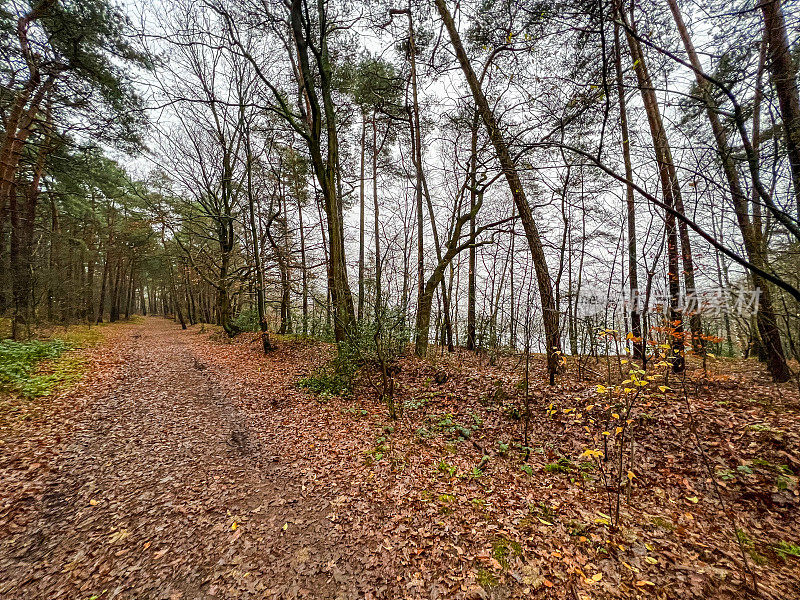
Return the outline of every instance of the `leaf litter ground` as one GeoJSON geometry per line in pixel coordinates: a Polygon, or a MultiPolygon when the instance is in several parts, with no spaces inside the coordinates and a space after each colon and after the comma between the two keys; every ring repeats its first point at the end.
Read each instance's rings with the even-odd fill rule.
{"type": "Polygon", "coordinates": [[[405,407],[401,420],[392,422],[364,377],[349,398],[323,398],[297,388],[297,382],[330,357],[331,347],[321,343],[281,340],[277,351],[264,357],[255,336],[244,334],[232,342],[196,327],[183,332],[168,320],[149,318],[142,323],[108,328],[106,344],[86,351],[88,376],[73,390],[29,406],[0,414],[2,501],[0,508],[0,597],[17,598],[536,598],[744,598],[750,595],[742,577],[742,549],[763,598],[800,598],[800,559],[789,552],[800,543],[797,478],[800,469],[797,389],[770,385],[753,362],[719,360],[697,384],[690,403],[701,447],[690,431],[687,407],[674,398],[652,403],[636,421],[636,478],[625,495],[619,531],[608,527],[607,498],[595,472],[577,457],[586,448],[585,419],[574,407],[589,402],[596,385],[569,379],[552,390],[543,384],[541,363],[534,363],[529,460],[522,462],[518,357],[507,357],[490,367],[484,357],[466,354],[402,360],[396,397],[405,407]],[[721,507],[700,452],[701,448],[715,472],[725,509],[721,507]],[[436,375],[445,372],[448,380],[438,385],[436,375]]]}

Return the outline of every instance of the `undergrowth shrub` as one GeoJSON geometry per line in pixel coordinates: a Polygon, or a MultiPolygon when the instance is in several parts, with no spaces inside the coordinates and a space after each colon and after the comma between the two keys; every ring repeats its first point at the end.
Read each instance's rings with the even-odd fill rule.
{"type": "Polygon", "coordinates": [[[332,360],[317,368],[309,375],[298,382],[299,386],[322,396],[344,396],[349,394],[352,390],[354,379],[360,365],[357,351],[355,351],[352,343],[342,342],[338,344],[336,356],[332,360]]]}
{"type": "MultiPolygon", "coordinates": [[[[335,357],[298,382],[299,386],[310,390],[323,396],[344,396],[351,393],[357,376],[363,367],[379,371],[393,363],[399,355],[407,338],[407,332],[397,326],[403,321],[395,314],[384,316],[379,322],[365,321],[358,324],[345,341],[338,343],[335,357]]],[[[381,394],[382,399],[389,402],[385,388],[381,394]]]]}
{"type": "Polygon", "coordinates": [[[233,320],[233,324],[241,330],[244,331],[253,332],[260,331],[259,317],[258,314],[257,309],[250,309],[240,312],[233,320]]]}

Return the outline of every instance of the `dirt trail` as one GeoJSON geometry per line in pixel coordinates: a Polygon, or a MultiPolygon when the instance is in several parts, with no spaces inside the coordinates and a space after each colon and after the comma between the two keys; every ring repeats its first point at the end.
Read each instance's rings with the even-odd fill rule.
{"type": "MultiPolygon", "coordinates": [[[[343,556],[338,536],[327,516],[330,498],[324,491],[309,493],[280,448],[267,447],[251,430],[247,419],[220,390],[224,389],[192,350],[191,339],[166,320],[148,319],[144,324],[132,326],[119,340],[122,356],[117,382],[88,400],[44,478],[39,493],[3,499],[2,517],[10,527],[0,529],[0,598],[48,599],[127,598],[145,599],[274,597],[351,598],[363,596],[363,559],[343,556]]],[[[26,469],[13,441],[5,440],[3,469],[26,469]]],[[[280,439],[274,432],[265,439],[280,439]]]]}

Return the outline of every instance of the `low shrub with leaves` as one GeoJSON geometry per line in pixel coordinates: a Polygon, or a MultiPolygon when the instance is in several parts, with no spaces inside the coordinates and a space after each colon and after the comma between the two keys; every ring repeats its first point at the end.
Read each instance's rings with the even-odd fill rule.
{"type": "MultiPolygon", "coordinates": [[[[402,349],[404,337],[399,333],[400,329],[382,322],[375,324],[367,321],[358,324],[345,341],[338,343],[336,356],[330,361],[299,381],[299,386],[310,390],[322,396],[343,396],[351,394],[357,376],[363,367],[372,367],[380,373],[385,369],[389,370],[388,378],[392,379],[391,366],[402,349]]],[[[380,397],[390,406],[390,413],[393,418],[397,415],[397,409],[393,401],[393,389],[383,384],[380,397]]],[[[375,375],[367,370],[367,378],[375,388],[381,386],[373,381],[375,375]]]]}
{"type": "Polygon", "coordinates": [[[59,338],[21,342],[6,340],[0,341],[0,392],[13,394],[26,398],[35,398],[49,395],[59,388],[70,385],[80,379],[84,375],[86,360],[82,355],[70,351],[88,347],[100,343],[104,338],[102,331],[104,326],[95,327],[77,326],[65,330],[59,338]]]}
{"type": "Polygon", "coordinates": [[[233,324],[242,331],[255,332],[259,331],[260,329],[258,313],[256,309],[249,309],[243,311],[233,319],[233,324]]]}
{"type": "Polygon", "coordinates": [[[302,388],[307,389],[321,396],[342,396],[347,394],[351,391],[352,381],[352,377],[339,371],[336,365],[336,360],[324,365],[315,370],[308,376],[299,380],[298,385],[302,388]]]}
{"type": "Polygon", "coordinates": [[[773,547],[777,555],[784,561],[790,558],[800,559],[800,545],[795,544],[784,541],[781,541],[773,547]]]}
{"type": "Polygon", "coordinates": [[[351,392],[355,376],[360,366],[359,356],[352,343],[343,342],[338,345],[336,356],[330,361],[314,370],[311,374],[298,382],[299,386],[322,396],[345,396],[351,392]]]}

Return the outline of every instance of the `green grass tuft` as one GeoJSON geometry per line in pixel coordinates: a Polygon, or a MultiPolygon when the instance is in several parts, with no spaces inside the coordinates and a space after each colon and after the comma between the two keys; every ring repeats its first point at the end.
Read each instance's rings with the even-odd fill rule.
{"type": "Polygon", "coordinates": [[[25,342],[17,342],[9,340],[0,341],[0,391],[17,394],[30,398],[48,395],[62,378],[71,378],[72,369],[59,369],[57,364],[55,369],[52,373],[42,374],[35,374],[42,361],[54,360],[71,348],[71,344],[59,339],[45,342],[36,340],[25,342]]]}
{"type": "Polygon", "coordinates": [[[777,545],[773,546],[775,551],[781,559],[785,560],[789,557],[800,558],[800,545],[795,544],[783,541],[780,541],[777,545]]]}
{"type": "Polygon", "coordinates": [[[0,341],[0,392],[19,396],[29,399],[48,396],[58,389],[71,385],[80,379],[85,371],[86,359],[72,351],[94,345],[104,340],[99,327],[89,328],[81,327],[70,331],[65,331],[62,337],[45,340],[33,340],[22,342],[7,340],[0,341]]]}

